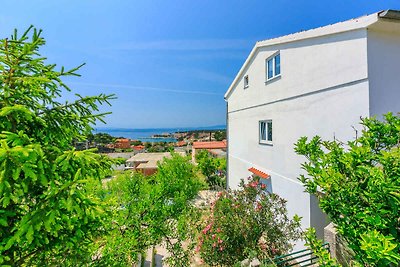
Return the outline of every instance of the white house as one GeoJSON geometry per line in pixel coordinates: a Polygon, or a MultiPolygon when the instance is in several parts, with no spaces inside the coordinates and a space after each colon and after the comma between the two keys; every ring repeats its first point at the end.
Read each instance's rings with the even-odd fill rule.
{"type": "Polygon", "coordinates": [[[400,111],[400,11],[388,10],[327,26],[272,39],[257,42],[247,59],[224,96],[227,102],[228,152],[228,186],[235,189],[241,179],[256,173],[263,173],[269,175],[264,181],[271,191],[288,200],[287,206],[290,215],[297,214],[302,217],[302,225],[305,229],[310,226],[316,227],[320,237],[326,223],[324,214],[319,210],[317,200],[304,192],[303,186],[297,179],[302,172],[301,164],[306,159],[294,153],[294,143],[302,136],[310,137],[318,135],[325,139],[337,139],[345,141],[355,138],[355,129],[360,129],[360,117],[379,115],[391,111],[396,113],[400,111]]]}

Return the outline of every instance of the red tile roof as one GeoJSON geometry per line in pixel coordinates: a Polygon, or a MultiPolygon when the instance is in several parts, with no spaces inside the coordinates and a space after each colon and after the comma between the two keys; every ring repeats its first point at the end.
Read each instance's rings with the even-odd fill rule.
{"type": "Polygon", "coordinates": [[[176,142],[175,145],[175,146],[182,147],[180,146],[185,146],[186,144],[186,142],[184,141],[178,141],[180,142],[176,142]]]}
{"type": "Polygon", "coordinates": [[[212,141],[210,142],[193,142],[193,148],[196,149],[220,149],[228,147],[226,141],[212,141]]]}
{"type": "Polygon", "coordinates": [[[253,167],[249,168],[248,170],[257,176],[259,176],[261,178],[266,179],[270,178],[270,175],[259,170],[253,167]]]}
{"type": "Polygon", "coordinates": [[[135,150],[142,150],[146,147],[142,145],[138,145],[137,146],[133,146],[131,147],[135,150]]]}
{"type": "Polygon", "coordinates": [[[124,138],[119,138],[121,139],[116,139],[115,142],[126,143],[126,142],[130,142],[130,139],[124,138]]]}

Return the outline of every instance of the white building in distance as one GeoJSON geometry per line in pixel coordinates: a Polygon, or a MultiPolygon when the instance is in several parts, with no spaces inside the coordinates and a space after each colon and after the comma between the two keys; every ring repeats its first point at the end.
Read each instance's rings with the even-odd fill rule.
{"type": "MultiPolygon", "coordinates": [[[[294,145],[301,136],[311,137],[318,135],[325,139],[347,141],[355,138],[355,129],[361,130],[360,117],[379,116],[390,111],[396,114],[400,109],[400,11],[387,10],[347,21],[264,41],[257,42],[247,59],[224,96],[227,102],[228,156],[228,187],[236,188],[240,180],[254,174],[267,174],[268,178],[263,180],[271,191],[286,199],[289,215],[297,214],[302,217],[302,228],[315,227],[320,238],[327,223],[324,215],[320,210],[316,199],[305,192],[303,186],[297,179],[302,172],[301,165],[306,159],[294,153],[294,145]]],[[[298,244],[297,250],[303,245],[298,244]]]]}

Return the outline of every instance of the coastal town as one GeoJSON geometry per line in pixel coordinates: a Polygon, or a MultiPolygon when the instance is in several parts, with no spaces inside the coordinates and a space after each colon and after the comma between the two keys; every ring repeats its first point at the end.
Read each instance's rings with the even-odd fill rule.
{"type": "MultiPolygon", "coordinates": [[[[62,9],[55,3],[26,3],[10,16],[0,9],[0,24],[4,24],[4,30],[30,20],[46,24],[48,33],[32,25],[24,29],[10,29],[11,35],[0,38],[0,266],[24,266],[235,267],[395,267],[400,265],[400,78],[397,71],[400,60],[400,5],[392,0],[348,4],[333,0],[322,5],[313,0],[310,6],[305,3],[223,2],[137,2],[121,1],[117,4],[101,0],[94,2],[65,3],[62,9]],[[71,66],[77,56],[91,63],[71,66]],[[55,65],[53,61],[65,62],[67,67],[55,65]]],[[[7,2],[2,6],[8,11],[16,4],[7,2]]]]}
{"type": "Polygon", "coordinates": [[[84,142],[80,142],[75,146],[79,149],[85,149],[94,148],[112,158],[117,158],[122,159],[123,163],[115,166],[115,170],[128,170],[137,171],[149,176],[156,172],[158,164],[162,162],[164,158],[169,158],[173,152],[183,156],[189,155],[194,163],[196,160],[196,154],[200,151],[205,150],[211,157],[223,159],[226,159],[226,151],[227,147],[226,136],[226,130],[209,130],[207,131],[197,130],[195,131],[181,132],[155,135],[150,137],[154,142],[143,142],[139,140],[134,140],[127,138],[117,138],[105,133],[98,133],[91,136],[84,142]],[[176,142],[167,142],[162,139],[171,140],[172,137],[176,142]]]}

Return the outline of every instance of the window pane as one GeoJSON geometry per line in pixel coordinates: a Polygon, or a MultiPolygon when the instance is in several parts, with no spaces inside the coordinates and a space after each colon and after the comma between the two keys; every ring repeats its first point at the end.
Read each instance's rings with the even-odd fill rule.
{"type": "Polygon", "coordinates": [[[260,140],[263,141],[267,140],[266,137],[266,122],[262,121],[261,123],[260,121],[260,140]]]}
{"type": "Polygon", "coordinates": [[[273,59],[271,59],[267,61],[267,78],[269,79],[273,77],[273,59]]]}
{"type": "Polygon", "coordinates": [[[280,54],[279,54],[275,56],[275,76],[280,74],[280,54]]]}
{"type": "Polygon", "coordinates": [[[272,121],[268,121],[270,122],[267,122],[267,138],[268,136],[267,140],[269,141],[272,141],[272,121]]]}

